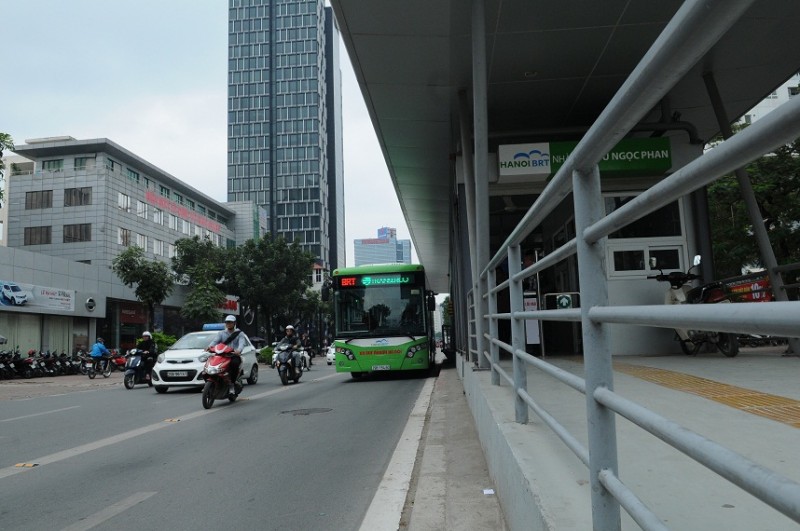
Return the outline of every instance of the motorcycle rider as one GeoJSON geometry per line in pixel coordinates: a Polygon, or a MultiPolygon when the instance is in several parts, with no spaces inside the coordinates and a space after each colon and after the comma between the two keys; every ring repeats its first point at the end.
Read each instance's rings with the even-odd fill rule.
{"type": "Polygon", "coordinates": [[[145,365],[145,380],[152,385],[151,380],[151,371],[154,365],[157,354],[157,346],[149,331],[144,331],[141,338],[137,343],[136,348],[142,352],[142,360],[145,365]]]}
{"type": "Polygon", "coordinates": [[[285,329],[285,337],[276,345],[276,349],[283,345],[289,345],[289,347],[293,352],[293,361],[295,367],[300,367],[301,360],[299,359],[298,352],[302,346],[300,338],[294,335],[294,329],[293,325],[287,325],[285,329]]]}
{"type": "Polygon", "coordinates": [[[313,347],[311,340],[308,333],[303,333],[301,340],[301,345],[304,350],[306,354],[306,358],[309,368],[313,364],[312,360],[314,356],[313,347]]]}
{"type": "Polygon", "coordinates": [[[92,359],[95,370],[100,370],[100,366],[99,363],[104,355],[110,358],[111,352],[106,348],[104,344],[104,340],[102,337],[98,337],[95,344],[91,347],[90,355],[92,359]]]}
{"type": "Polygon", "coordinates": [[[242,361],[241,354],[247,343],[245,333],[236,327],[236,317],[233,315],[227,315],[224,321],[225,329],[220,331],[206,349],[210,351],[212,347],[220,343],[226,343],[233,348],[233,354],[230,358],[229,372],[232,386],[232,394],[237,395],[242,391],[236,384],[238,379],[239,371],[242,361]],[[228,341],[231,336],[235,336],[229,341],[228,341]]]}

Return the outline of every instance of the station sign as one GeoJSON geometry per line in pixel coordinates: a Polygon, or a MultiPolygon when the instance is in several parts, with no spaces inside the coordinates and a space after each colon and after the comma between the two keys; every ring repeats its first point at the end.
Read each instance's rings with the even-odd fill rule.
{"type": "MultiPolygon", "coordinates": [[[[602,176],[652,176],[664,174],[672,168],[672,151],[669,137],[649,138],[623,139],[602,158],[598,166],[602,176]]],[[[544,180],[557,173],[577,145],[578,141],[503,145],[498,146],[498,171],[500,176],[527,176],[544,180]]]]}

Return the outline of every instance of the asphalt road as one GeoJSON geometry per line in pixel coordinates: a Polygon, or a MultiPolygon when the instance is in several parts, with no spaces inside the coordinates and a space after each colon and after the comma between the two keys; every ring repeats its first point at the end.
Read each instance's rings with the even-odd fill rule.
{"type": "Polygon", "coordinates": [[[281,386],[276,373],[262,365],[260,383],[246,387],[237,403],[217,402],[211,410],[202,409],[200,392],[172,389],[163,396],[142,385],[131,391],[123,388],[120,373],[88,385],[65,386],[55,377],[48,393],[31,381],[25,384],[30,398],[5,399],[19,391],[15,382],[0,382],[0,529],[72,530],[87,529],[239,528],[295,530],[358,529],[382,477],[425,379],[405,376],[382,376],[356,381],[324,364],[315,364],[297,385],[281,386]]]}

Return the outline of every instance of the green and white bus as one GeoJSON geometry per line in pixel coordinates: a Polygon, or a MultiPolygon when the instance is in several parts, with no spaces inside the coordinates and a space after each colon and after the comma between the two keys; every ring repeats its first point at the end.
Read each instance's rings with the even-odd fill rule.
{"type": "Polygon", "coordinates": [[[425,271],[421,265],[401,264],[387,264],[342,268],[334,271],[332,277],[333,301],[335,320],[335,366],[337,372],[350,372],[353,378],[359,378],[366,373],[374,371],[385,371],[428,370],[435,366],[435,346],[433,340],[433,313],[435,302],[433,293],[426,289],[425,271]]]}

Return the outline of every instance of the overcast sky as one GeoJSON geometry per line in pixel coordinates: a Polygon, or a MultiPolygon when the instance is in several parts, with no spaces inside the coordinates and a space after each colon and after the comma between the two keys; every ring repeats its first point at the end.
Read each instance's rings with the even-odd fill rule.
{"type": "MultiPolygon", "coordinates": [[[[23,144],[25,139],[68,135],[77,139],[108,138],[220,202],[226,201],[227,57],[228,0],[0,0],[4,66],[0,81],[0,132],[10,133],[16,144],[23,144]]],[[[340,42],[343,98],[344,155],[347,263],[353,266],[353,240],[374,237],[379,226],[397,227],[399,239],[411,239],[345,49],[340,42]]]]}

